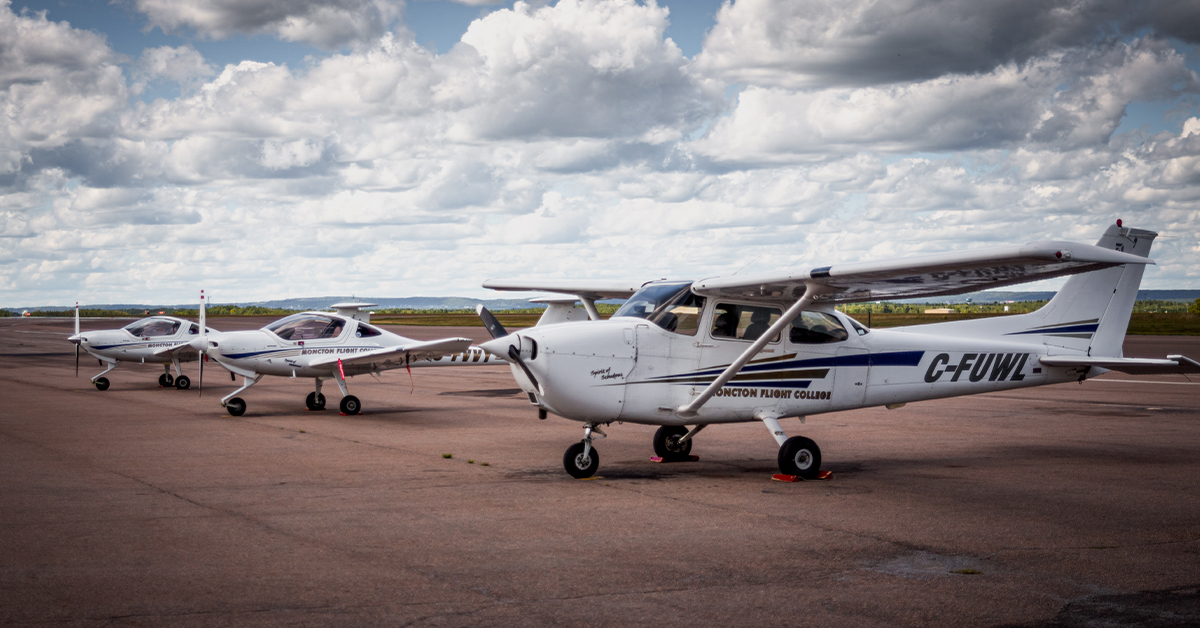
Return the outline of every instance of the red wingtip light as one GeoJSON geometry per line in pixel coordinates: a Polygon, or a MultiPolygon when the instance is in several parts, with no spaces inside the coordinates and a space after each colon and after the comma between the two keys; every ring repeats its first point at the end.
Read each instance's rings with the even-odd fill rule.
{"type": "Polygon", "coordinates": [[[1057,258],[1061,259],[1063,255],[1061,250],[1055,253],[1056,257],[1057,258]]]}
{"type": "Polygon", "coordinates": [[[1116,224],[1118,227],[1122,227],[1123,226],[1123,222],[1121,219],[1117,219],[1116,224]]]}

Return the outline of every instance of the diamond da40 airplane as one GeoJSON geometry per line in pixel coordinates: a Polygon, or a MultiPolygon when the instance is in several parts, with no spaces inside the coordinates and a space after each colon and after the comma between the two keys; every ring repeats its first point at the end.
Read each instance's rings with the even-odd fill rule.
{"type": "Polygon", "coordinates": [[[190,379],[182,372],[181,363],[196,360],[200,355],[187,343],[200,336],[200,324],[185,319],[168,316],[153,316],[137,320],[119,329],[80,332],[79,306],[77,302],[75,310],[75,333],[67,339],[76,345],[76,375],[78,375],[80,352],[84,351],[100,360],[107,368],[90,379],[98,390],[105,391],[111,386],[106,375],[123,362],[162,363],[165,372],[159,376],[159,385],[184,390],[190,387],[190,379]],[[176,375],[170,375],[173,365],[176,375]]]}
{"type": "Polygon", "coordinates": [[[544,419],[548,412],[584,423],[584,439],[567,449],[563,462],[568,474],[580,479],[596,474],[600,460],[592,441],[605,436],[599,427],[617,421],[661,426],[652,440],[656,455],[666,460],[688,460],[695,435],[712,424],[758,421],[764,424],[777,441],[780,473],[807,479],[819,477],[822,458],[818,444],[802,436],[787,437],[779,420],[871,406],[894,408],[916,401],[1083,380],[1113,369],[1130,373],[1197,373],[1200,363],[1176,354],[1163,359],[1124,358],[1122,344],[1155,232],[1124,227],[1119,220],[1093,245],[1054,241],[892,260],[831,265],[801,271],[728,276],[692,281],[621,282],[488,280],[484,288],[565,293],[581,300],[590,320],[540,326],[508,334],[482,305],[477,308],[494,339],[480,345],[483,350],[509,362],[515,379],[544,419]],[[1029,314],[871,330],[833,307],[839,304],[957,294],[1070,275],[1065,285],[1047,305],[1029,314]],[[609,320],[600,320],[593,303],[602,298],[629,298],[609,320]]]}
{"type": "MultiPolygon", "coordinates": [[[[323,380],[333,380],[343,396],[339,406],[342,413],[352,415],[360,413],[362,402],[348,391],[346,379],[361,374],[375,375],[384,370],[413,367],[477,365],[498,363],[465,338],[449,338],[430,341],[417,341],[391,333],[369,323],[370,312],[363,309],[375,305],[368,303],[339,303],[330,307],[336,312],[302,312],[282,318],[258,330],[204,333],[187,341],[186,345],[205,355],[233,374],[243,376],[243,386],[221,399],[221,403],[232,416],[242,416],[247,409],[246,402],[238,396],[267,375],[296,378],[313,378],[316,389],[307,396],[305,403],[309,410],[324,410],[326,402],[322,389],[323,380]]],[[[200,327],[204,330],[205,306],[202,293],[200,309],[200,327]]],[[[201,389],[204,361],[200,369],[201,389]]]]}

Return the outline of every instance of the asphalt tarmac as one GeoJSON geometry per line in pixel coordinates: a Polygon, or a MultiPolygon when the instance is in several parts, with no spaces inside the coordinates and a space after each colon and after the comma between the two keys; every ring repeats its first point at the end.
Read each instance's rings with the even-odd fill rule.
{"type": "MultiPolygon", "coordinates": [[[[562,471],[562,452],[583,435],[579,424],[553,417],[540,422],[504,366],[417,369],[349,380],[365,409],[359,417],[303,409],[312,381],[268,378],[246,393],[247,415],[230,418],[217,401],[236,386],[221,368],[206,368],[203,397],[196,390],[196,363],[185,365],[193,390],[159,389],[159,366],[126,364],[108,375],[113,387],[100,393],[87,380],[102,369],[87,358],[76,378],[68,319],[0,319],[0,625],[71,626],[1102,626],[1200,626],[1200,378],[1108,375],[1082,383],[839,413],[782,422],[786,431],[816,439],[833,480],[788,484],[773,481],[777,445],[762,424],[712,427],[696,439],[697,463],[652,464],[652,427],[614,423],[599,444],[602,478],[574,481],[562,471]]],[[[1200,337],[1129,337],[1125,355],[1157,358],[1172,352],[1200,357],[1200,337]]],[[[416,339],[463,335],[482,340],[482,328],[392,328],[416,339]]],[[[222,330],[258,327],[262,319],[211,319],[222,330]]],[[[115,321],[85,321],[85,330],[119,326],[115,321]]]]}

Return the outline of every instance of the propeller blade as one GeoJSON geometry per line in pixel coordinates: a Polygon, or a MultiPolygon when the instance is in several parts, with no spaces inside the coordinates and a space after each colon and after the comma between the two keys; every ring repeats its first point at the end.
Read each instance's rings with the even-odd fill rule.
{"type": "Polygon", "coordinates": [[[495,339],[508,335],[508,333],[491,312],[481,304],[478,304],[476,310],[489,334],[495,339]]]}
{"type": "Polygon", "coordinates": [[[199,359],[199,366],[198,387],[199,397],[202,397],[203,384],[204,362],[208,360],[207,355],[201,355],[199,359]]]}
{"type": "Polygon", "coordinates": [[[531,382],[540,393],[542,390],[538,381],[531,371],[521,358],[519,350],[511,344],[508,351],[508,356],[517,364],[520,366],[531,382]]]}
{"type": "Polygon", "coordinates": [[[75,346],[75,375],[77,378],[79,374],[80,356],[80,347],[77,343],[75,346]]]}

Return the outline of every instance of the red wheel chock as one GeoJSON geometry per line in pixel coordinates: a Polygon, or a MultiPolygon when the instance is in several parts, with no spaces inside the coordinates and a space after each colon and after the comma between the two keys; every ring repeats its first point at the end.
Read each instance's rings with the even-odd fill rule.
{"type": "MultiPolygon", "coordinates": [[[[771,479],[775,481],[788,482],[802,482],[806,480],[800,476],[784,474],[774,474],[771,479]]],[[[831,480],[833,475],[831,471],[823,470],[818,473],[817,480],[831,480]]]]}
{"type": "Polygon", "coordinates": [[[694,455],[690,455],[683,459],[665,459],[658,456],[654,456],[650,458],[650,461],[654,463],[687,462],[693,462],[699,460],[699,456],[694,455]]]}

